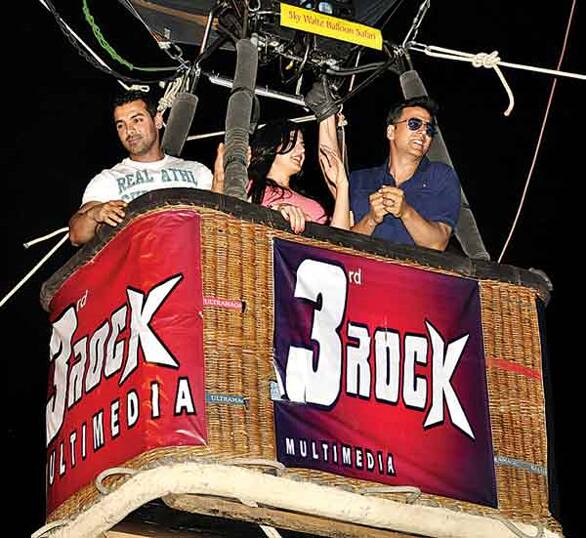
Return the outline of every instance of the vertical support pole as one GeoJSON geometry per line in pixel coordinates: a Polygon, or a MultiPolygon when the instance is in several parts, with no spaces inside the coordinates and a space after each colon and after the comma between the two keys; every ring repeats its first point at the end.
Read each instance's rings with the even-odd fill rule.
{"type": "Polygon", "coordinates": [[[224,194],[242,199],[246,198],[246,184],[248,180],[246,156],[249,143],[249,132],[258,65],[258,57],[257,38],[254,34],[250,39],[241,39],[236,43],[237,59],[232,92],[228,102],[225,126],[225,151],[224,160],[225,182],[224,194]]]}
{"type": "MultiPolygon", "coordinates": [[[[490,260],[490,257],[485,247],[472,212],[462,187],[461,188],[461,195],[462,203],[458,223],[455,232],[455,234],[465,254],[471,259],[490,260]]],[[[400,75],[400,82],[405,99],[420,96],[428,96],[427,91],[417,71],[413,70],[409,70],[400,75]]],[[[452,162],[443,139],[439,127],[437,133],[434,138],[428,155],[431,160],[441,161],[453,167],[452,162]]]]}

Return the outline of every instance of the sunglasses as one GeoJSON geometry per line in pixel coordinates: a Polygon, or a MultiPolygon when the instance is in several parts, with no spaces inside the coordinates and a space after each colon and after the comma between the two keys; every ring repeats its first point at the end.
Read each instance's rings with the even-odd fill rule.
{"type": "Polygon", "coordinates": [[[410,131],[418,131],[425,124],[425,131],[428,136],[433,137],[436,133],[436,127],[433,123],[424,121],[424,120],[417,118],[408,118],[410,119],[400,121],[392,124],[395,125],[406,122],[407,126],[410,131]]]}

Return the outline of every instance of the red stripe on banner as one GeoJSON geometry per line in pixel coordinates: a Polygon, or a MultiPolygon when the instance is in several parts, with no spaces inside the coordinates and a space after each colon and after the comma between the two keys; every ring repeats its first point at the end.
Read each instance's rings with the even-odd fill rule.
{"type": "Polygon", "coordinates": [[[494,358],[489,358],[488,361],[489,367],[492,367],[504,370],[528,377],[540,380],[542,378],[541,373],[537,370],[519,365],[507,360],[494,358]]]}
{"type": "Polygon", "coordinates": [[[232,300],[224,299],[213,297],[203,297],[203,306],[211,306],[230,309],[234,309],[238,310],[243,311],[243,302],[238,300],[232,300]]]}

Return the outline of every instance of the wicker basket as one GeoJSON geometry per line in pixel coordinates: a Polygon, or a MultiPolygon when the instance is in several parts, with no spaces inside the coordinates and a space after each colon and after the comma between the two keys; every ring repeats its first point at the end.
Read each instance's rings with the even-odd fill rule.
{"type": "MultiPolygon", "coordinates": [[[[161,465],[192,461],[222,463],[238,458],[275,460],[275,444],[273,409],[269,386],[274,377],[272,365],[273,337],[272,240],[278,237],[339,252],[358,254],[369,258],[447,274],[473,276],[480,281],[482,329],[486,359],[489,403],[498,492],[498,510],[431,495],[422,495],[417,502],[423,505],[490,517],[502,517],[522,523],[543,526],[555,534],[562,530],[548,510],[547,451],[541,346],[537,302],[547,299],[545,287],[522,282],[523,272],[506,269],[505,277],[514,274],[519,283],[512,283],[500,275],[497,264],[473,265],[470,261],[432,253],[422,257],[413,249],[399,249],[393,253],[383,252],[378,242],[353,241],[353,234],[338,232],[328,241],[328,231],[316,225],[304,236],[292,236],[280,222],[271,226],[272,212],[210,195],[184,195],[176,198],[167,193],[149,197],[136,206],[130,220],[148,212],[188,207],[201,216],[201,260],[204,296],[244,302],[244,311],[209,305],[204,308],[205,381],[207,393],[244,395],[246,405],[207,405],[208,443],[207,447],[169,447],[142,454],[124,465],[138,469],[151,469],[161,465]]],[[[287,469],[284,478],[357,492],[373,483],[310,470],[287,469]]],[[[46,306],[61,283],[107,243],[109,235],[88,246],[44,286],[43,301],[46,306]]],[[[50,520],[75,517],[99,502],[99,493],[91,484],[75,494],[49,516],[50,520]]],[[[174,507],[197,511],[190,496],[174,496],[169,501],[174,507]]],[[[380,494],[385,498],[402,503],[407,501],[401,494],[380,494]]],[[[111,488],[122,484],[128,477],[109,478],[111,488]]],[[[290,528],[298,527],[292,514],[290,528]]],[[[234,513],[233,517],[246,519],[245,515],[234,513]]]]}

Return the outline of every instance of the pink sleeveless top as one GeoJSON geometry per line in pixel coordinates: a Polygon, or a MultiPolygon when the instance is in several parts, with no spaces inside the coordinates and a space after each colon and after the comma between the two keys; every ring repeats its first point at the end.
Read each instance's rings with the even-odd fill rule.
{"type": "Polygon", "coordinates": [[[267,186],[263,198],[261,206],[270,207],[274,205],[283,204],[289,204],[297,207],[304,212],[308,221],[314,222],[322,224],[326,224],[329,219],[322,206],[316,201],[291,190],[285,190],[267,186]]]}

